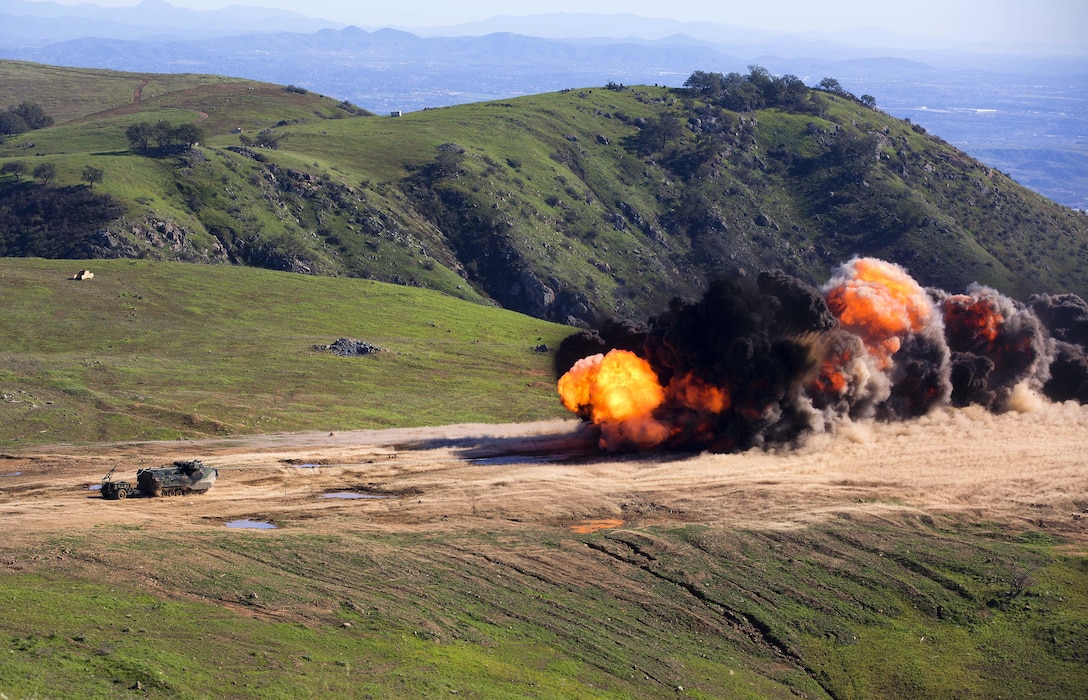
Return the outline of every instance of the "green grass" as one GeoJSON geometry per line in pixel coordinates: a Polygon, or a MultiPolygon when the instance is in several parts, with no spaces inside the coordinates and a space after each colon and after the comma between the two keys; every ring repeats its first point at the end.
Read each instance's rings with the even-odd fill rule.
{"type": "Polygon", "coordinates": [[[17,61],[0,61],[0,83],[5,86],[6,98],[13,105],[24,101],[41,105],[46,113],[54,118],[58,125],[132,103],[134,90],[147,81],[143,88],[144,98],[205,85],[217,85],[225,82],[258,85],[252,81],[197,74],[148,74],[53,66],[17,61]]]}
{"type": "Polygon", "coordinates": [[[1088,678],[1082,646],[1088,614],[1088,570],[1083,555],[1065,552],[1060,543],[1025,542],[946,522],[843,521],[786,532],[739,531],[705,527],[637,528],[583,536],[547,529],[414,533],[312,535],[307,521],[285,520],[272,532],[98,528],[93,534],[43,534],[4,553],[24,571],[0,575],[0,691],[11,697],[122,697],[137,683],[155,697],[291,697],[325,695],[613,698],[913,698],[1078,697],[1088,678]]]}
{"type": "Polygon", "coordinates": [[[625,692],[591,692],[580,685],[593,682],[608,685],[609,678],[584,664],[558,653],[543,640],[521,638],[525,631],[498,630],[504,643],[490,646],[461,642],[438,645],[410,629],[352,623],[352,627],[274,622],[246,617],[214,605],[163,600],[125,588],[73,580],[60,583],[30,576],[5,578],[5,657],[0,662],[0,691],[9,697],[87,698],[123,696],[139,688],[151,697],[243,697],[288,698],[330,696],[420,697],[433,693],[460,693],[480,698],[545,697],[625,697],[625,692]]]}
{"type": "Polygon", "coordinates": [[[571,329],[428,291],[357,279],[321,278],[244,268],[122,260],[98,261],[44,261],[36,259],[0,259],[0,293],[7,307],[0,319],[0,390],[8,399],[0,403],[0,444],[216,435],[287,430],[369,428],[461,422],[505,422],[563,415],[554,391],[549,354],[533,351],[541,343],[553,348],[571,329]],[[354,337],[384,348],[376,357],[346,358],[315,352],[311,346],[330,343],[341,337],[354,337]],[[68,278],[83,265],[95,272],[94,280],[79,283],[68,278]]]}
{"type": "Polygon", "coordinates": [[[200,262],[232,260],[273,269],[306,268],[316,273],[399,281],[564,322],[572,315],[586,322],[612,315],[639,321],[659,312],[672,295],[697,296],[707,281],[735,269],[781,268],[818,286],[839,263],[861,253],[903,263],[921,282],[957,293],[976,280],[1019,298],[1038,292],[1088,293],[1088,227],[1084,218],[1050,203],[911,125],[832,94],[814,93],[810,112],[793,114],[773,107],[745,115],[707,106],[681,91],[643,86],[618,91],[588,88],[384,117],[349,118],[333,99],[267,84],[206,76],[161,76],[63,69],[0,61],[0,77],[19,100],[41,103],[58,125],[0,142],[0,161],[53,162],[58,168],[57,186],[79,185],[82,168],[91,164],[105,173],[96,191],[120,198],[128,214],[108,227],[132,256],[200,262]],[[197,121],[206,134],[200,149],[184,158],[129,155],[123,133],[128,123],[197,121]],[[639,152],[640,127],[668,114],[690,127],[653,152],[639,152]],[[449,142],[465,150],[457,171],[433,178],[426,169],[449,142]],[[268,128],[281,138],[278,149],[241,154],[227,151],[268,128]],[[862,153],[837,163],[836,142],[875,140],[878,159],[862,153]],[[166,248],[145,232],[164,221],[185,230],[182,244],[166,248]],[[545,283],[555,296],[548,304],[526,289],[545,283]],[[142,102],[133,105],[131,92],[145,80],[142,102]]]}

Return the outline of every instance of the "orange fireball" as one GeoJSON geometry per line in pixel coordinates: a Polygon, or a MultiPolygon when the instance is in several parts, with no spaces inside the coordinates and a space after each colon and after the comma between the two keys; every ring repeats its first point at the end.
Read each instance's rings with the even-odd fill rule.
{"type": "Polygon", "coordinates": [[[847,350],[843,355],[830,357],[824,360],[821,364],[818,371],[812,381],[812,387],[814,391],[824,394],[840,396],[846,391],[849,382],[843,367],[853,359],[847,350]]]}
{"type": "Polygon", "coordinates": [[[656,374],[646,360],[629,351],[623,350],[612,350],[604,355],[594,355],[580,360],[559,380],[558,390],[565,407],[581,416],[590,418],[594,423],[617,422],[647,416],[664,401],[664,391],[656,374]]]}
{"type": "Polygon", "coordinates": [[[890,356],[900,349],[903,337],[908,333],[921,331],[930,321],[933,314],[933,307],[923,288],[898,265],[872,258],[857,258],[844,265],[842,274],[833,279],[826,291],[827,304],[844,328],[860,336],[871,353],[878,357],[885,366],[890,362],[890,356]]]}

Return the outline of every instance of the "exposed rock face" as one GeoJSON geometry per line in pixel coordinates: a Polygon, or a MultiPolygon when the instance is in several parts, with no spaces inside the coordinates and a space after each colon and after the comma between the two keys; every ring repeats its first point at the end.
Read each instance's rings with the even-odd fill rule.
{"type": "Polygon", "coordinates": [[[130,258],[145,257],[155,259],[207,263],[228,261],[227,252],[220,242],[214,239],[207,245],[199,245],[193,240],[188,229],[171,221],[148,217],[141,222],[129,224],[122,234],[106,229],[99,230],[84,242],[83,251],[88,257],[109,258],[130,258]]]}
{"type": "Polygon", "coordinates": [[[529,269],[522,269],[516,282],[511,286],[509,296],[519,301],[518,306],[531,315],[542,318],[549,318],[549,313],[556,300],[556,295],[553,289],[542,281],[529,269]]]}

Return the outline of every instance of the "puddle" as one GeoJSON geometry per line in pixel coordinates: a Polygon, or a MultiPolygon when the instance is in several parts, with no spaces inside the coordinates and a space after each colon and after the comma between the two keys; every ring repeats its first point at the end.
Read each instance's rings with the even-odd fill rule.
{"type": "Polygon", "coordinates": [[[280,463],[288,467],[306,469],[314,469],[327,465],[321,462],[306,462],[296,459],[287,459],[283,460],[280,460],[280,463]]]}
{"type": "Polygon", "coordinates": [[[390,499],[395,497],[388,494],[369,493],[361,492],[334,492],[321,494],[320,498],[339,499],[346,499],[350,500],[359,499],[390,499]]]}
{"type": "Polygon", "coordinates": [[[597,520],[587,520],[575,525],[571,525],[570,528],[573,532],[580,534],[588,534],[602,530],[609,529],[615,529],[624,525],[624,521],[619,519],[601,519],[597,520]]]}
{"type": "Polygon", "coordinates": [[[225,524],[227,528],[244,529],[275,529],[278,527],[271,523],[260,521],[254,521],[245,519],[226,522],[225,524]]]}
{"type": "Polygon", "coordinates": [[[486,466],[495,465],[532,464],[541,464],[553,462],[563,457],[561,456],[548,455],[546,456],[522,455],[512,455],[506,456],[475,458],[471,460],[473,463],[486,466]]]}
{"type": "Polygon", "coordinates": [[[1,474],[0,473],[0,477],[14,477],[22,475],[24,473],[21,471],[14,471],[16,472],[12,472],[1,474]]]}

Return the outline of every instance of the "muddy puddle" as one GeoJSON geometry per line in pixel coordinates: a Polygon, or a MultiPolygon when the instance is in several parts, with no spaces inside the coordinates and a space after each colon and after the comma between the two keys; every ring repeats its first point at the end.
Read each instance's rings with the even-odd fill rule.
{"type": "Polygon", "coordinates": [[[390,499],[395,497],[389,494],[374,493],[368,492],[330,492],[319,495],[319,497],[325,499],[343,499],[347,500],[368,499],[390,499]]]}
{"type": "Polygon", "coordinates": [[[226,528],[239,529],[277,529],[277,526],[271,523],[264,521],[255,521],[247,519],[238,519],[240,520],[229,521],[225,523],[226,528]]]}
{"type": "Polygon", "coordinates": [[[479,465],[494,466],[528,464],[543,464],[557,462],[572,456],[567,454],[559,455],[505,455],[490,457],[483,457],[473,458],[469,461],[479,465]]]}

